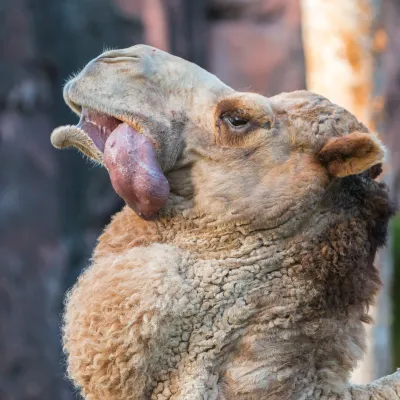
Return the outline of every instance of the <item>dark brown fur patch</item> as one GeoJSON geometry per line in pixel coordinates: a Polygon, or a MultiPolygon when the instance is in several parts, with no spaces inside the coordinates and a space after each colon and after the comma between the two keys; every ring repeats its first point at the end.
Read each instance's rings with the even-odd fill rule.
{"type": "Polygon", "coordinates": [[[367,321],[368,306],[372,303],[380,285],[379,273],[373,263],[377,249],[385,244],[387,233],[388,220],[394,213],[394,208],[389,199],[387,187],[382,183],[376,182],[365,176],[359,175],[341,179],[334,182],[326,197],[326,206],[333,207],[333,211],[343,215],[339,222],[335,223],[320,237],[312,242],[310,248],[304,251],[301,263],[312,280],[317,293],[311,305],[312,309],[317,312],[328,313],[336,312],[340,315],[346,316],[350,306],[359,308],[364,315],[363,319],[367,321]]]}
{"type": "Polygon", "coordinates": [[[381,163],[375,165],[365,172],[365,176],[366,176],[372,179],[375,179],[382,174],[383,171],[381,163]]]}

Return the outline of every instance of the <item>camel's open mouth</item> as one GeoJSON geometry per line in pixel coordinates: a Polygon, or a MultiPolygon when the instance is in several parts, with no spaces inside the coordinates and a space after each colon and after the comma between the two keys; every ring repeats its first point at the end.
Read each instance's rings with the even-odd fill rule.
{"type": "Polygon", "coordinates": [[[103,153],[104,153],[105,144],[110,134],[123,122],[112,116],[92,110],[87,109],[83,109],[81,113],[80,120],[77,127],[83,130],[90,138],[93,142],[96,147],[103,153]]]}
{"type": "Polygon", "coordinates": [[[91,158],[106,166],[113,186],[115,190],[137,214],[146,219],[151,219],[166,202],[169,194],[169,185],[158,163],[153,144],[149,137],[141,134],[139,129],[113,116],[89,109],[83,108],[81,114],[79,123],[75,126],[64,126],[53,131],[51,138],[52,144],[58,148],[62,148],[74,146],[91,158]]]}

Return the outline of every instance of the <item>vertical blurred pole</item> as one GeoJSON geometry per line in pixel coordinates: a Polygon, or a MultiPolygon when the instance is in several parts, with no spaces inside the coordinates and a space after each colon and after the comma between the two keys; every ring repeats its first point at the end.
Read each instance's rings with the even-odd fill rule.
{"type": "MultiPolygon", "coordinates": [[[[321,94],[352,112],[372,130],[383,131],[382,118],[384,84],[382,80],[384,76],[381,66],[381,54],[386,44],[386,34],[382,27],[381,0],[301,0],[303,40],[306,62],[306,77],[308,90],[321,94]]],[[[390,287],[392,268],[389,251],[385,249],[379,253],[376,262],[379,268],[383,286],[376,304],[370,311],[375,321],[374,326],[367,326],[367,353],[353,374],[352,381],[356,383],[366,383],[389,372],[391,368],[391,347],[390,318],[391,314],[390,287]]]]}

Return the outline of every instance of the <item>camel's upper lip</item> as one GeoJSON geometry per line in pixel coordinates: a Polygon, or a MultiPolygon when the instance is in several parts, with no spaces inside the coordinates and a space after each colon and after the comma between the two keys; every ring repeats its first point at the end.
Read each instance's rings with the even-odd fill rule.
{"type": "MultiPolygon", "coordinates": [[[[105,121],[105,125],[112,124],[112,120],[117,120],[121,123],[125,122],[141,133],[146,133],[147,130],[139,117],[129,110],[125,110],[113,107],[112,104],[107,104],[97,99],[94,99],[76,88],[76,77],[65,84],[63,93],[66,104],[79,116],[81,120],[79,124],[84,121],[81,119],[88,120],[98,126],[102,126],[105,121]]],[[[85,131],[84,127],[81,128],[85,131]]]]}

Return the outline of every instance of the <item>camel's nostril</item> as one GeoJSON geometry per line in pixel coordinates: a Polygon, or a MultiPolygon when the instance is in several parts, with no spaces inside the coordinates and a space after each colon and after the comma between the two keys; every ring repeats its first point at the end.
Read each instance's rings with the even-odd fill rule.
{"type": "Polygon", "coordinates": [[[104,53],[97,58],[98,61],[106,62],[111,63],[136,60],[140,60],[141,56],[134,54],[127,54],[126,52],[122,52],[118,50],[112,50],[104,53]]]}
{"type": "Polygon", "coordinates": [[[97,59],[97,61],[98,61],[106,63],[111,63],[128,62],[132,62],[140,61],[140,57],[138,56],[121,56],[113,57],[103,56],[97,59]]]}

